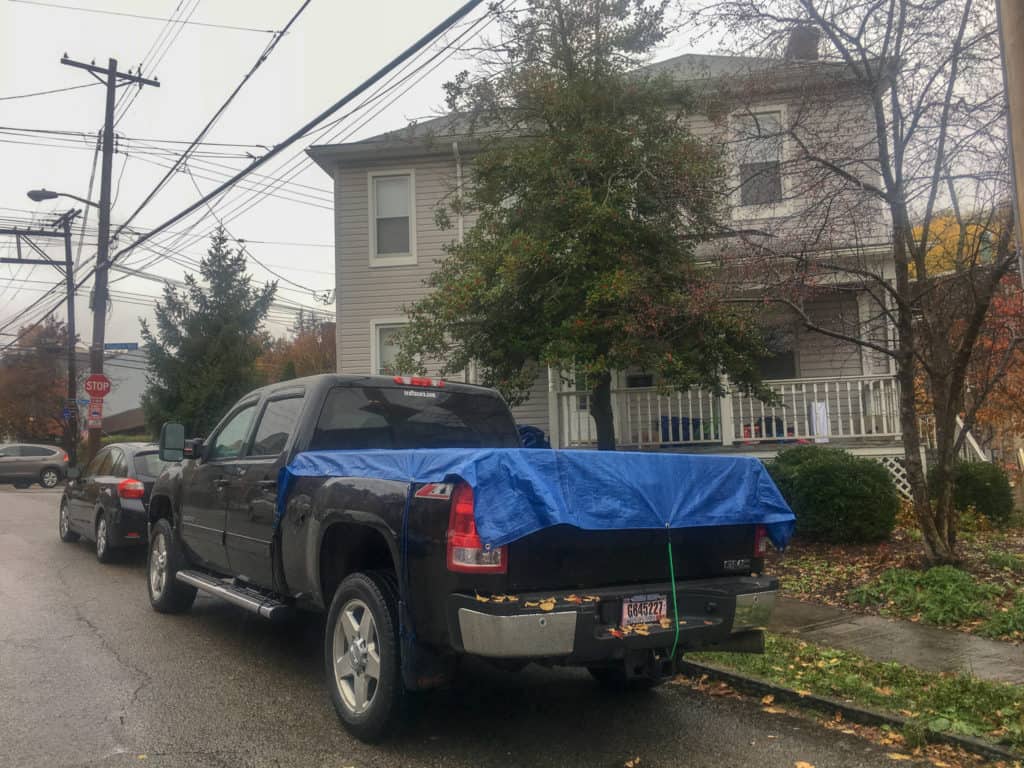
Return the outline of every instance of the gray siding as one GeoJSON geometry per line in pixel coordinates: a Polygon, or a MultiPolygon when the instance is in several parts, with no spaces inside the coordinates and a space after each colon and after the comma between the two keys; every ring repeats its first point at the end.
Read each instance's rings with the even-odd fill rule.
{"type": "Polygon", "coordinates": [[[518,424],[529,425],[541,428],[550,439],[548,403],[548,376],[545,368],[538,376],[531,389],[529,399],[524,403],[511,409],[518,424]]]}
{"type": "MultiPolygon", "coordinates": [[[[834,338],[818,332],[801,329],[797,334],[798,370],[800,378],[860,376],[862,372],[862,357],[860,345],[834,338]]],[[[858,327],[858,310],[855,294],[844,293],[816,299],[807,304],[806,310],[812,321],[827,329],[856,336],[858,327]]]]}

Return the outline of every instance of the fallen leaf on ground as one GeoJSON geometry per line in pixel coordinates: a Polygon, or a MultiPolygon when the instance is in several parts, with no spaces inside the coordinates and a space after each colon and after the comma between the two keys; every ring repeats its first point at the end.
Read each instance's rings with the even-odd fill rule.
{"type": "Polygon", "coordinates": [[[811,691],[807,690],[797,689],[796,692],[801,698],[811,695],[811,691]]]}
{"type": "Polygon", "coordinates": [[[805,761],[798,761],[794,763],[794,768],[815,768],[814,765],[805,761]]]}
{"type": "Polygon", "coordinates": [[[635,768],[640,765],[641,761],[640,757],[635,757],[635,758],[625,761],[624,768],[635,768]]]}
{"type": "Polygon", "coordinates": [[[774,706],[762,706],[762,711],[767,713],[774,714],[785,714],[785,710],[774,706]]]}
{"type": "Polygon", "coordinates": [[[774,695],[769,694],[764,696],[761,700],[761,705],[770,705],[773,703],[775,698],[774,695]]]}
{"type": "Polygon", "coordinates": [[[909,761],[913,759],[912,756],[906,754],[893,752],[887,754],[888,758],[895,761],[909,761]]]}

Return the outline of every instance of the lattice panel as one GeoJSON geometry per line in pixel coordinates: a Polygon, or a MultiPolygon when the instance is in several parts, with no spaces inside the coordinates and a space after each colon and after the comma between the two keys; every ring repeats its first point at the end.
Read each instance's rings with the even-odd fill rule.
{"type": "Polygon", "coordinates": [[[900,496],[907,500],[911,500],[911,488],[904,465],[902,457],[890,456],[884,456],[877,459],[889,472],[900,496]]]}

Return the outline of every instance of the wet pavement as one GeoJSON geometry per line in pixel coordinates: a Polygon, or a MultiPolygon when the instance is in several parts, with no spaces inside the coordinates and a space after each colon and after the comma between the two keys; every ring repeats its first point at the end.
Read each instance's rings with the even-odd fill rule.
{"type": "Polygon", "coordinates": [[[142,766],[332,768],[379,766],[513,767],[554,765],[618,768],[638,756],[643,768],[662,766],[792,768],[799,760],[821,768],[862,768],[891,765],[884,749],[847,734],[823,729],[807,720],[763,711],[756,701],[705,695],[673,683],[639,696],[605,695],[584,671],[529,668],[521,673],[503,672],[481,663],[465,665],[454,688],[419,697],[412,723],[403,735],[376,748],[355,741],[338,725],[322,679],[322,619],[312,615],[274,626],[221,602],[200,596],[191,612],[177,617],[154,614],[146,600],[144,551],[124,554],[108,567],[96,562],[90,543],[62,544],[57,537],[58,493],[0,489],[0,767],[34,768],[142,766]]]}
{"type": "Polygon", "coordinates": [[[896,661],[902,664],[933,672],[965,672],[986,680],[1020,684],[1024,683],[1024,647],[955,631],[904,621],[860,614],[832,607],[783,598],[777,605],[770,630],[780,633],[789,633],[819,644],[857,652],[878,661],[896,661]]]}

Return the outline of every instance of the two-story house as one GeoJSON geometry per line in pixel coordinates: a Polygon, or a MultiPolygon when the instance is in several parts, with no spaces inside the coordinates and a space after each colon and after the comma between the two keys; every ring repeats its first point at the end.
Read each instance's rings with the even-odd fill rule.
{"type": "MultiPolygon", "coordinates": [[[[775,60],[686,54],[651,66],[697,91],[709,114],[692,116],[690,131],[723,144],[733,164],[732,229],[755,233],[752,238],[733,238],[703,246],[708,262],[739,263],[758,242],[784,243],[804,254],[819,253],[827,264],[847,259],[885,275],[890,261],[885,212],[876,202],[846,193],[833,194],[827,178],[790,162],[798,153],[788,130],[800,121],[802,143],[818,137],[820,152],[838,155],[855,146],[855,156],[842,158],[845,166],[871,179],[874,124],[868,97],[841,65],[817,61],[813,49],[803,57],[775,60]],[[828,227],[807,212],[828,209],[828,227]],[[815,207],[816,196],[828,202],[815,207]]],[[[702,391],[661,393],[653,376],[643,371],[620,371],[613,392],[617,442],[624,449],[740,451],[761,456],[772,456],[781,446],[801,441],[830,442],[882,460],[898,474],[902,453],[894,372],[889,358],[857,344],[806,329],[806,322],[786,307],[767,303],[762,311],[773,356],[763,361],[763,373],[780,399],[772,406],[734,392],[722,397],[702,391]]],[[[448,231],[435,226],[434,210],[466,182],[475,144],[454,119],[441,118],[355,142],[311,147],[308,154],[334,179],[338,372],[384,372],[396,353],[391,334],[405,322],[401,308],[424,295],[424,280],[444,256],[443,246],[473,225],[468,216],[448,231]]],[[[520,423],[541,427],[557,447],[593,446],[596,436],[585,393],[575,391],[564,371],[540,370],[528,401],[513,410],[520,423]]],[[[821,280],[819,290],[802,300],[805,314],[819,326],[884,341],[890,332],[874,292],[847,273],[821,280]]],[[[784,258],[774,260],[785,271],[784,258]]]]}

